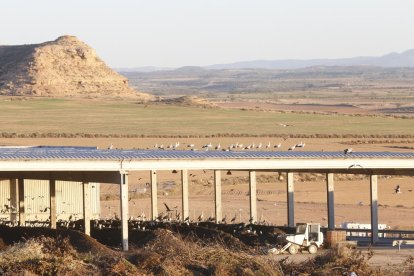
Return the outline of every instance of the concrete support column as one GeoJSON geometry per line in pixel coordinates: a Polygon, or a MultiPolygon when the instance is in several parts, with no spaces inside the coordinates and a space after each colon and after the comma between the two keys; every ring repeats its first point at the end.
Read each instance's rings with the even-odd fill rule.
{"type": "Polygon", "coordinates": [[[183,221],[187,219],[188,216],[189,218],[189,201],[188,182],[188,172],[187,170],[183,170],[181,171],[182,189],[182,219],[183,221]]]}
{"type": "Polygon", "coordinates": [[[123,251],[128,251],[128,174],[124,172],[121,172],[120,176],[121,178],[120,191],[120,195],[121,217],[121,221],[122,241],[122,247],[123,251]]]}
{"type": "Polygon", "coordinates": [[[18,193],[19,203],[18,207],[19,217],[19,226],[25,226],[25,206],[24,202],[25,196],[24,183],[24,179],[20,178],[18,180],[18,193]]]}
{"type": "Polygon", "coordinates": [[[253,223],[257,222],[257,211],[256,192],[256,172],[254,171],[249,171],[249,191],[250,219],[251,223],[253,223]]]}
{"type": "Polygon", "coordinates": [[[293,176],[294,176],[292,172],[288,172],[287,175],[287,214],[288,226],[291,227],[295,227],[294,214],[294,180],[293,176]]]}
{"type": "Polygon", "coordinates": [[[83,184],[82,182],[83,194],[83,210],[84,226],[84,230],[85,234],[90,236],[90,229],[91,207],[90,189],[90,185],[88,182],[84,182],[83,184]]]}
{"type": "Polygon", "coordinates": [[[377,175],[370,175],[370,191],[371,211],[371,243],[374,244],[379,241],[378,240],[378,186],[377,175]]]}
{"type": "Polygon", "coordinates": [[[50,200],[50,226],[52,229],[56,229],[56,188],[56,181],[54,180],[49,180],[49,184],[50,200]]]}
{"type": "Polygon", "coordinates": [[[327,197],[327,201],[328,219],[328,229],[330,230],[334,230],[335,228],[335,212],[334,207],[335,209],[334,200],[334,174],[332,173],[327,173],[326,176],[327,197]]]}
{"type": "Polygon", "coordinates": [[[9,185],[10,193],[10,201],[7,203],[5,204],[9,205],[10,218],[11,219],[9,220],[13,222],[17,220],[17,215],[16,211],[18,210],[19,202],[18,186],[18,182],[17,179],[10,179],[10,187],[9,185]]]}
{"type": "Polygon", "coordinates": [[[150,173],[151,191],[151,217],[154,221],[157,218],[158,214],[157,192],[157,175],[155,170],[151,170],[150,173]]]}
{"type": "Polygon", "coordinates": [[[221,222],[222,218],[222,209],[221,190],[221,171],[219,170],[214,170],[214,183],[215,203],[215,222],[217,223],[221,222]]]}

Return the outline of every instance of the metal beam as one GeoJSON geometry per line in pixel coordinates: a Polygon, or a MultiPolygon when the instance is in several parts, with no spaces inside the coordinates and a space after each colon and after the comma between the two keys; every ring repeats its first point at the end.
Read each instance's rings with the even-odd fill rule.
{"type": "Polygon", "coordinates": [[[128,174],[125,172],[121,172],[120,175],[121,182],[120,187],[120,195],[121,215],[121,219],[122,241],[122,247],[123,251],[128,251],[128,238],[129,240],[128,233],[128,174]]]}
{"type": "Polygon", "coordinates": [[[154,221],[157,218],[158,214],[157,192],[157,174],[155,170],[151,170],[150,173],[151,191],[151,217],[154,221]]]}
{"type": "Polygon", "coordinates": [[[50,210],[49,208],[50,214],[50,226],[52,229],[56,229],[56,187],[56,182],[54,179],[50,179],[52,180],[49,180],[49,184],[50,200],[50,210]]]}
{"type": "Polygon", "coordinates": [[[18,207],[19,215],[19,226],[25,226],[25,206],[24,202],[25,196],[24,183],[24,179],[20,178],[18,180],[18,193],[19,203],[18,207]]]}
{"type": "Polygon", "coordinates": [[[311,157],[307,158],[253,158],[249,159],[239,158],[201,158],[199,159],[148,159],[142,158],[131,160],[124,162],[120,160],[72,160],[68,159],[62,160],[41,160],[37,159],[21,160],[0,160],[0,171],[67,171],[77,172],[94,171],[118,171],[122,169],[127,171],[160,170],[185,169],[192,170],[210,169],[215,170],[272,170],[276,168],[279,170],[288,170],[292,171],[307,170],[313,171],[320,170],[347,170],[352,173],[366,173],[371,170],[375,174],[379,174],[380,171],[384,172],[395,170],[399,170],[402,172],[412,173],[413,167],[413,158],[386,158],[384,157],[372,158],[363,157],[359,158],[354,157],[348,158],[315,158],[311,157]]]}
{"type": "Polygon", "coordinates": [[[250,217],[251,223],[253,223],[257,222],[257,211],[256,192],[256,172],[254,171],[249,171],[249,197],[250,217]]]}
{"type": "Polygon", "coordinates": [[[90,185],[88,182],[84,182],[82,183],[83,195],[83,210],[84,226],[84,230],[85,234],[90,236],[90,226],[91,210],[91,206],[90,189],[90,185]]]}
{"type": "Polygon", "coordinates": [[[0,172],[0,178],[11,179],[23,178],[24,179],[35,179],[42,180],[51,179],[63,181],[83,182],[87,182],[108,183],[120,184],[119,175],[119,171],[110,172],[106,171],[86,171],[84,172],[74,171],[28,171],[10,172],[0,172]]]}
{"type": "Polygon", "coordinates": [[[371,243],[374,244],[378,242],[378,179],[377,175],[370,175],[370,190],[371,210],[371,243]]]}
{"type": "Polygon", "coordinates": [[[214,197],[215,205],[215,222],[217,223],[221,222],[222,218],[222,209],[221,190],[221,171],[219,170],[214,170],[214,189],[215,199],[214,197]]]}
{"type": "Polygon", "coordinates": [[[335,228],[335,213],[334,194],[334,174],[332,173],[327,173],[326,176],[327,197],[327,201],[328,219],[328,229],[330,230],[334,230],[335,228]]]}
{"type": "Polygon", "coordinates": [[[288,172],[287,175],[287,215],[288,227],[293,227],[295,226],[294,215],[294,176],[292,172],[288,172]]]}
{"type": "Polygon", "coordinates": [[[187,170],[183,170],[181,171],[182,189],[182,218],[183,222],[188,216],[189,218],[189,201],[188,182],[188,172],[187,170]]]}

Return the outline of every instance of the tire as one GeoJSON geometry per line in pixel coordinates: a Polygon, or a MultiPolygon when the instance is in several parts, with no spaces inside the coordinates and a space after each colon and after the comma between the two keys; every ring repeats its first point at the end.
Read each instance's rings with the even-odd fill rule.
{"type": "Polygon", "coordinates": [[[294,244],[293,244],[288,248],[288,252],[292,255],[297,254],[299,249],[299,246],[298,246],[294,244]]]}
{"type": "Polygon", "coordinates": [[[318,248],[315,244],[311,244],[308,248],[308,252],[311,254],[316,254],[316,253],[318,249],[318,248]]]}

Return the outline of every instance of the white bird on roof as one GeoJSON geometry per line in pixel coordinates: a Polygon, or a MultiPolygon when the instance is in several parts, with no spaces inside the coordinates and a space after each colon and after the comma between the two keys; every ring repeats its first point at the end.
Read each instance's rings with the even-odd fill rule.
{"type": "Polygon", "coordinates": [[[290,151],[293,151],[296,147],[296,145],[291,146],[288,150],[290,151]]]}
{"type": "Polygon", "coordinates": [[[219,150],[221,148],[221,144],[219,143],[215,148],[215,150],[219,150]]]}
{"type": "Polygon", "coordinates": [[[256,148],[259,149],[262,147],[262,143],[259,143],[256,148]]]}
{"type": "Polygon", "coordinates": [[[304,143],[301,141],[300,143],[296,145],[296,147],[300,147],[301,148],[305,147],[305,143],[304,143]]]}
{"type": "Polygon", "coordinates": [[[266,148],[270,148],[271,146],[270,140],[266,146],[266,148]]]}
{"type": "Polygon", "coordinates": [[[349,154],[353,152],[353,149],[352,148],[348,148],[344,150],[344,154],[349,154]]]}
{"type": "Polygon", "coordinates": [[[275,144],[274,148],[280,148],[282,144],[280,143],[276,145],[275,144]]]}
{"type": "Polygon", "coordinates": [[[111,143],[108,147],[108,149],[113,149],[113,144],[111,143]]]}

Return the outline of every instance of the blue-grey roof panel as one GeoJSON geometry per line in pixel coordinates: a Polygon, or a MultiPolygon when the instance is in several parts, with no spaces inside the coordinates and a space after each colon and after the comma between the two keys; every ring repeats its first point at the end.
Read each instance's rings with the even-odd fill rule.
{"type": "Polygon", "coordinates": [[[217,151],[213,150],[207,151],[173,150],[143,150],[99,149],[91,147],[43,147],[6,147],[0,148],[0,160],[8,160],[53,159],[88,160],[109,160],[132,159],[139,160],[162,159],[281,159],[302,158],[306,159],[335,158],[405,158],[414,159],[414,152],[353,152],[345,155],[343,151],[335,152],[293,151],[217,151]]]}

